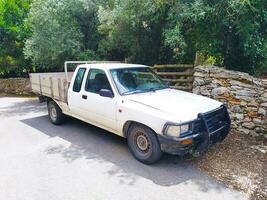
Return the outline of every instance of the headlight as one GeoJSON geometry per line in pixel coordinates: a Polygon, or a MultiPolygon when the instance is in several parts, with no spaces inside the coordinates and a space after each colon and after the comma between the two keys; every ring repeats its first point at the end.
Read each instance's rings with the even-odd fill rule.
{"type": "Polygon", "coordinates": [[[180,126],[181,128],[181,133],[183,133],[189,131],[189,124],[185,124],[180,126]]]}
{"type": "Polygon", "coordinates": [[[166,129],[165,130],[164,134],[175,137],[179,137],[180,135],[181,134],[185,132],[189,131],[189,124],[186,124],[182,125],[167,125],[166,129]]]}
{"type": "Polygon", "coordinates": [[[179,137],[180,135],[180,130],[181,132],[180,126],[170,125],[168,125],[165,131],[165,134],[171,136],[175,137],[179,137]]]}

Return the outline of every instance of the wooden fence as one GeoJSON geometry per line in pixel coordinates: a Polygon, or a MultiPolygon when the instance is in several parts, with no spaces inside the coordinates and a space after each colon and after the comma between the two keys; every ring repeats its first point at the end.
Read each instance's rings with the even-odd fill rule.
{"type": "Polygon", "coordinates": [[[152,68],[163,80],[169,82],[171,88],[182,90],[192,92],[193,82],[194,65],[192,64],[177,64],[171,65],[165,64],[167,65],[154,65],[152,68]]]}

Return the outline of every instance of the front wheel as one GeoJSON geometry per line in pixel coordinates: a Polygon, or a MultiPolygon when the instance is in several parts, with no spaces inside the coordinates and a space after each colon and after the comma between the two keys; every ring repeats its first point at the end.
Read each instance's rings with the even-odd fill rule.
{"type": "Polygon", "coordinates": [[[63,114],[61,109],[60,108],[54,101],[50,100],[47,104],[49,117],[51,122],[56,125],[58,125],[62,124],[65,120],[65,115],[63,114]]]}
{"type": "Polygon", "coordinates": [[[131,152],[137,160],[138,160],[143,163],[147,164],[151,164],[156,162],[161,159],[162,153],[161,149],[157,138],[154,132],[149,128],[143,125],[139,124],[134,124],[130,126],[127,137],[128,145],[131,152]]]}

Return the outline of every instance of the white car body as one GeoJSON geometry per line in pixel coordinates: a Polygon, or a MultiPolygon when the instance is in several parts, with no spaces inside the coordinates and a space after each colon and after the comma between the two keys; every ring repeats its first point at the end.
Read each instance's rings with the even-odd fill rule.
{"type": "MultiPolygon", "coordinates": [[[[74,117],[95,125],[124,137],[123,126],[129,121],[137,122],[145,125],[151,128],[158,134],[162,134],[163,126],[168,122],[179,124],[185,122],[197,119],[198,113],[204,113],[215,109],[221,106],[221,102],[205,97],[191,93],[170,88],[156,91],[127,95],[120,95],[111,76],[109,71],[110,69],[132,67],[147,67],[143,65],[127,64],[110,63],[108,64],[91,64],[79,65],[76,70],[70,83],[69,89],[73,87],[74,79],[79,68],[86,68],[85,75],[91,68],[104,70],[108,78],[114,93],[114,97],[112,98],[103,97],[97,94],[85,91],[85,82],[87,77],[85,76],[82,83],[81,90],[78,94],[70,89],[68,91],[68,109],[64,106],[62,106],[63,113],[74,117]],[[87,100],[81,99],[84,94],[88,96],[87,100]]],[[[59,101],[58,105],[62,105],[59,101]]]]}

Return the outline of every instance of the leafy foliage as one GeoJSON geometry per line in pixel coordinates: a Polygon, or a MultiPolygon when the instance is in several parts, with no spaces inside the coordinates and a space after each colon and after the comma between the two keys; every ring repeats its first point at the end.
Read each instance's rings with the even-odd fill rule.
{"type": "Polygon", "coordinates": [[[256,0],[252,1],[248,0],[221,0],[217,1],[203,0],[191,0],[184,4],[176,3],[174,5],[170,17],[181,27],[186,44],[195,51],[199,51],[203,57],[207,59],[211,57],[215,58],[215,64],[232,69],[254,73],[263,66],[267,66],[266,42],[267,44],[267,20],[266,16],[267,10],[267,1],[263,0],[256,0]],[[177,16],[173,18],[174,14],[177,16]]]}
{"type": "Polygon", "coordinates": [[[39,71],[52,70],[56,71],[61,69],[65,60],[116,60],[148,64],[180,63],[193,63],[197,51],[200,56],[200,61],[236,70],[245,71],[255,75],[267,71],[267,0],[261,0],[140,0],[15,0],[0,0],[0,74],[7,74],[16,69],[17,76],[21,72],[35,69],[39,71]]]}
{"type": "Polygon", "coordinates": [[[29,9],[31,1],[29,0],[0,0],[0,76],[19,75],[24,75],[27,70],[28,70],[30,66],[29,61],[25,60],[23,54],[24,40],[27,36],[29,32],[28,31],[27,27],[25,27],[23,21],[26,16],[29,9]]]}
{"type": "Polygon", "coordinates": [[[49,70],[58,70],[64,65],[62,65],[65,60],[72,60],[81,58],[84,59],[93,59],[95,56],[94,50],[96,49],[98,37],[96,29],[97,27],[96,6],[93,2],[84,0],[45,0],[47,1],[39,0],[35,0],[32,4],[29,15],[26,21],[27,25],[31,28],[32,34],[26,42],[24,51],[26,58],[30,58],[33,62],[33,64],[42,68],[49,70]]]}
{"type": "Polygon", "coordinates": [[[130,62],[137,62],[150,64],[163,62],[162,55],[163,46],[163,29],[165,25],[168,8],[167,6],[163,5],[159,2],[152,0],[139,0],[135,1],[129,0],[119,1],[121,0],[115,0],[110,6],[100,7],[98,16],[100,21],[99,31],[103,36],[103,37],[100,43],[99,49],[102,54],[110,59],[114,59],[121,60],[125,59],[130,62]]]}

